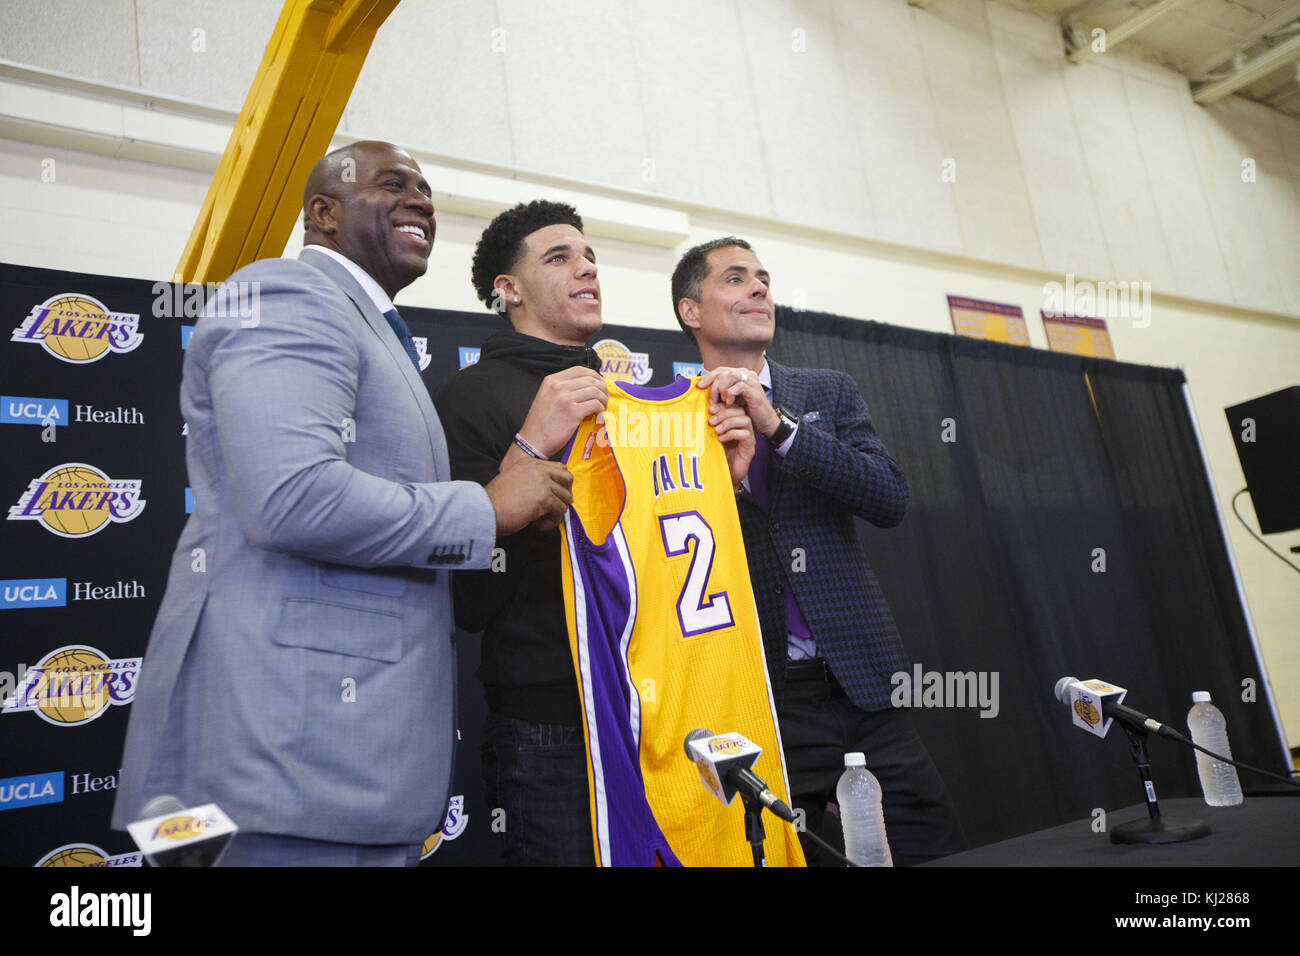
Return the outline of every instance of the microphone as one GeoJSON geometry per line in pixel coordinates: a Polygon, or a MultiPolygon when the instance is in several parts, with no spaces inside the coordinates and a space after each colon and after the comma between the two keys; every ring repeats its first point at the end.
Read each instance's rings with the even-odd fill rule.
{"type": "Polygon", "coordinates": [[[1055,685],[1055,697],[1071,709],[1074,725],[1103,738],[1109,731],[1112,720],[1141,733],[1153,732],[1161,736],[1185,742],[1186,738],[1182,734],[1170,727],[1122,704],[1127,690],[1098,679],[1082,681],[1070,676],[1061,678],[1055,685]]]}
{"type": "Polygon", "coordinates": [[[237,831],[237,826],[214,802],[189,809],[175,796],[169,794],[155,797],[145,804],[138,820],[127,825],[128,833],[153,867],[207,867],[214,866],[237,831]]]}
{"type": "Polygon", "coordinates": [[[761,748],[737,733],[717,735],[707,729],[695,729],[688,734],[684,742],[685,755],[695,764],[706,788],[725,805],[729,805],[738,792],[744,796],[759,802],[778,817],[791,823],[795,822],[793,811],[768,788],[765,782],[750,770],[762,752],[761,748]]]}

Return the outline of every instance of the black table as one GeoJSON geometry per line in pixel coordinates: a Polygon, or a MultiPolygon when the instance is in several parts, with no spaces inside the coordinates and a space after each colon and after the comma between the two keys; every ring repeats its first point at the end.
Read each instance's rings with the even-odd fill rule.
{"type": "MultiPolygon", "coordinates": [[[[1178,798],[1159,801],[1162,815],[1166,820],[1197,818],[1210,824],[1211,835],[1185,843],[1156,845],[1118,845],[1110,842],[1109,832],[1094,832],[1092,817],[932,861],[927,867],[984,867],[1049,866],[1090,868],[1102,866],[1157,867],[1300,866],[1300,798],[1289,796],[1248,797],[1237,807],[1209,807],[1201,798],[1178,798]]],[[[1123,822],[1145,818],[1147,812],[1143,803],[1106,813],[1106,831],[1123,822]]]]}

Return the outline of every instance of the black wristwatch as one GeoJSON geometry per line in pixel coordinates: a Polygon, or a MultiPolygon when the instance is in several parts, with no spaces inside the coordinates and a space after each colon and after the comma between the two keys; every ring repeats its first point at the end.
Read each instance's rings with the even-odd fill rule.
{"type": "Polygon", "coordinates": [[[775,411],[780,419],[779,427],[769,436],[765,436],[766,442],[775,449],[786,441],[795,430],[798,421],[782,407],[775,407],[775,411]]]}

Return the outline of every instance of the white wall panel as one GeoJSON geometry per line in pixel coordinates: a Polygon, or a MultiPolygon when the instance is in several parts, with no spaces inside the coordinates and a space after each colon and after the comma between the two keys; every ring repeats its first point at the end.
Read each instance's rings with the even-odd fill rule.
{"type": "Polygon", "coordinates": [[[1043,265],[1050,270],[1082,276],[1109,276],[1114,274],[1067,90],[1063,71],[1075,68],[1063,59],[1055,44],[1059,44],[1059,29],[1053,21],[994,2],[987,7],[998,68],[1041,248],[1043,265]]]}
{"type": "Polygon", "coordinates": [[[342,128],[351,135],[387,137],[398,144],[505,165],[514,164],[510,106],[506,95],[505,54],[493,50],[493,30],[500,26],[494,4],[473,0],[453,0],[435,3],[400,3],[378,32],[344,114],[342,128]]]}
{"type": "Polygon", "coordinates": [[[1193,159],[1183,108],[1190,102],[1190,92],[1126,75],[1124,80],[1137,144],[1143,156],[1148,186],[1155,209],[1159,228],[1149,237],[1151,244],[1167,247],[1173,277],[1172,291],[1191,297],[1232,301],[1232,291],[1218,246],[1199,171],[1193,159]]]}
{"type": "Polygon", "coordinates": [[[33,3],[5,1],[0,7],[0,58],[120,85],[140,85],[140,76],[134,0],[45,0],[33,3]]]}
{"type": "Polygon", "coordinates": [[[666,0],[652,4],[626,3],[646,125],[647,159],[654,161],[654,192],[762,217],[772,214],[768,172],[763,155],[759,105],[755,100],[737,4],[720,0],[666,0]]]}
{"type": "Polygon", "coordinates": [[[140,61],[140,86],[200,102],[236,110],[241,106],[262,59],[280,11],[278,3],[261,0],[223,0],[218,4],[208,0],[136,0],[140,61]]]}
{"type": "Polygon", "coordinates": [[[831,0],[811,0],[797,3],[784,0],[758,15],[744,15],[741,22],[752,80],[775,217],[863,236],[875,233],[868,192],[861,131],[855,122],[851,101],[853,86],[845,74],[841,52],[843,41],[831,0]]]}
{"type": "Polygon", "coordinates": [[[925,14],[899,2],[836,0],[834,12],[843,66],[850,93],[852,120],[858,128],[862,151],[862,167],[873,212],[874,238],[905,244],[954,252],[963,250],[953,185],[940,181],[940,165],[945,156],[918,39],[916,21],[925,14]]]}
{"type": "Polygon", "coordinates": [[[1147,171],[1129,107],[1125,76],[1110,57],[1096,57],[1065,72],[1066,84],[1087,167],[1115,275],[1100,277],[1107,280],[1151,282],[1156,290],[1171,290],[1174,283],[1174,273],[1149,185],[1147,171]]]}
{"type": "Polygon", "coordinates": [[[1041,267],[1043,260],[1029,197],[993,51],[982,0],[944,0],[916,15],[916,26],[944,156],[956,162],[956,180],[953,187],[965,253],[984,259],[1041,267]]]}
{"type": "Polygon", "coordinates": [[[1263,237],[1263,221],[1256,203],[1260,184],[1242,181],[1243,159],[1255,158],[1257,174],[1260,157],[1269,146],[1266,142],[1244,140],[1250,133],[1249,124],[1241,122],[1237,98],[1228,98],[1207,107],[1190,106],[1196,129],[1192,138],[1192,153],[1198,166],[1215,226],[1215,234],[1233,292],[1233,301],[1243,307],[1268,309],[1281,307],[1281,292],[1267,257],[1271,254],[1263,237]]]}
{"type": "MultiPolygon", "coordinates": [[[[622,3],[591,4],[567,0],[542,4],[527,0],[498,0],[497,4],[506,47],[503,56],[516,165],[523,168],[632,188],[646,188],[641,166],[647,155],[646,132],[636,72],[632,67],[635,49],[622,3]]],[[[480,109],[492,106],[480,99],[480,109]]]]}

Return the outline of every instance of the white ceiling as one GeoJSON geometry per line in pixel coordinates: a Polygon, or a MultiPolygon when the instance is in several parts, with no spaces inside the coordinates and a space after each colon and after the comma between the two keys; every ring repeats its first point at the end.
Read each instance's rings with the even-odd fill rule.
{"type": "MultiPolygon", "coordinates": [[[[1107,51],[1118,47],[1164,64],[1186,75],[1199,102],[1209,102],[1234,92],[1300,119],[1300,0],[1083,0],[1008,0],[1012,5],[1056,17],[1062,24],[1062,44],[1072,59],[1094,55],[1091,48],[1100,37],[1093,31],[1104,30],[1107,51]]],[[[917,7],[944,0],[910,0],[917,7]]]]}

